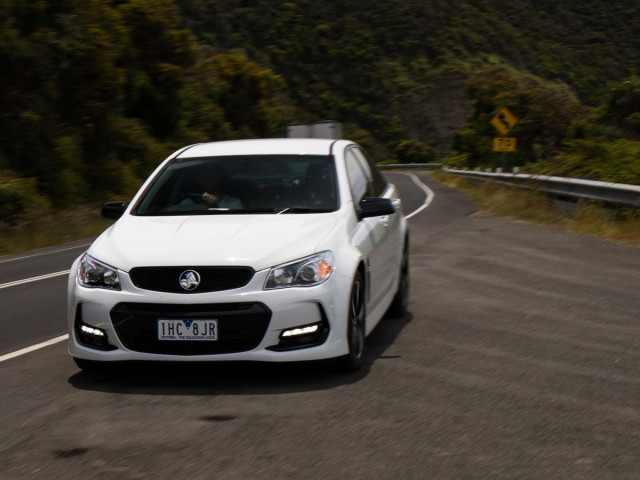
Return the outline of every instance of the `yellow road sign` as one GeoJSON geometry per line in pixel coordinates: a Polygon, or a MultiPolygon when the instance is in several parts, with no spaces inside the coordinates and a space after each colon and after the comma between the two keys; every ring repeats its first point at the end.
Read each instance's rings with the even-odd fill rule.
{"type": "Polygon", "coordinates": [[[495,137],[493,140],[493,152],[514,152],[516,149],[516,137],[495,137]]]}
{"type": "Polygon", "coordinates": [[[518,120],[507,108],[501,108],[495,116],[490,121],[491,125],[495,128],[500,135],[506,135],[516,124],[518,120]]]}

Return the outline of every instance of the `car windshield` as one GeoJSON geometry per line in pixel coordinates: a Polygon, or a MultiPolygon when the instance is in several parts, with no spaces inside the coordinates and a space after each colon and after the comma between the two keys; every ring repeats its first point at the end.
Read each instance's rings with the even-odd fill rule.
{"type": "Polygon", "coordinates": [[[251,155],[216,157],[175,159],[167,164],[145,191],[134,209],[134,215],[147,216],[176,215],[264,213],[269,214],[284,214],[329,212],[337,209],[338,201],[333,156],[299,155],[251,155]]]}

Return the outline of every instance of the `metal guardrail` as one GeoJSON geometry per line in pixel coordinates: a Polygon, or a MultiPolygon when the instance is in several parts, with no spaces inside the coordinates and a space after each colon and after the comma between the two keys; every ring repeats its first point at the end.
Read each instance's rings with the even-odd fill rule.
{"type": "Polygon", "coordinates": [[[453,169],[449,168],[439,163],[426,163],[424,164],[396,164],[380,165],[380,169],[405,169],[428,170],[441,169],[448,173],[483,180],[492,180],[498,183],[541,191],[552,195],[571,198],[605,202],[609,204],[635,207],[640,209],[640,186],[563,177],[512,173],[498,173],[453,169]]]}
{"type": "Polygon", "coordinates": [[[383,170],[396,169],[404,169],[427,170],[438,170],[443,168],[444,164],[440,163],[412,163],[408,164],[388,164],[378,165],[379,168],[383,170]]]}
{"type": "Polygon", "coordinates": [[[443,171],[457,175],[485,180],[491,179],[498,183],[538,190],[553,195],[579,199],[587,199],[617,205],[640,207],[640,186],[563,177],[523,174],[494,173],[453,169],[442,167],[443,171]]]}

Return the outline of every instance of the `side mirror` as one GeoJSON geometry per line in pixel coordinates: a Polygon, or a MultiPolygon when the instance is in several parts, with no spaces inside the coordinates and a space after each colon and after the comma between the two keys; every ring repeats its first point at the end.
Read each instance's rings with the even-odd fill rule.
{"type": "Polygon", "coordinates": [[[119,219],[122,215],[126,209],[128,203],[121,201],[117,202],[108,202],[102,205],[101,216],[105,218],[114,219],[119,219]]]}
{"type": "Polygon", "coordinates": [[[359,204],[359,210],[358,214],[360,219],[394,214],[396,211],[392,202],[391,199],[375,197],[364,197],[359,204]]]}

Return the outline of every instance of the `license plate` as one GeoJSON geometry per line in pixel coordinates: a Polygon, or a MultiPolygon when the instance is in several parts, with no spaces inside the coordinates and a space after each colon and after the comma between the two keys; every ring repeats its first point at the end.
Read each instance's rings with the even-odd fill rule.
{"type": "Polygon", "coordinates": [[[175,319],[158,319],[157,330],[158,340],[183,341],[216,341],[218,338],[218,319],[181,320],[175,319]]]}

